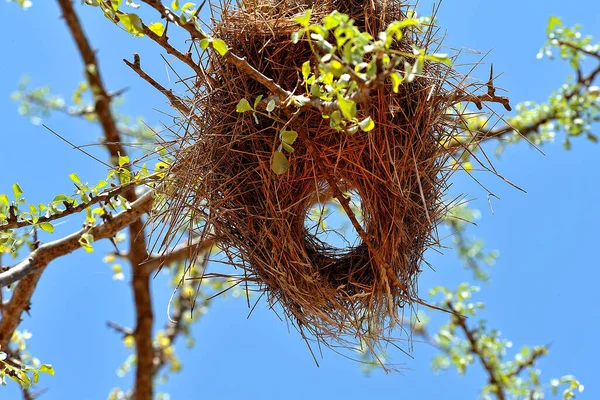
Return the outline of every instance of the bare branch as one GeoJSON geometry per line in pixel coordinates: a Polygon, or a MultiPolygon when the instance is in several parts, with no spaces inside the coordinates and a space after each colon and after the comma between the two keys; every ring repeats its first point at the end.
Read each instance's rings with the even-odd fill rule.
{"type": "Polygon", "coordinates": [[[143,79],[166,97],[169,101],[172,107],[178,110],[187,118],[194,119],[198,124],[200,122],[196,114],[194,114],[193,110],[189,107],[169,90],[164,87],[153,78],[141,69],[141,61],[139,56],[136,52],[134,55],[134,62],[131,62],[125,59],[122,60],[143,79]]]}
{"type": "Polygon", "coordinates": [[[203,238],[199,237],[187,243],[182,243],[170,251],[164,254],[158,254],[150,256],[143,264],[144,269],[150,273],[157,270],[163,266],[190,259],[198,254],[202,254],[211,249],[216,242],[216,237],[211,237],[203,238]]]}

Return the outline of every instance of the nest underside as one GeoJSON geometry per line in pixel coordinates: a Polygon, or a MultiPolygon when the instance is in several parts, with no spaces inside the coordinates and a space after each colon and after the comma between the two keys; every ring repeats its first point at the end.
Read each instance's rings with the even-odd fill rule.
{"type": "MultiPolygon", "coordinates": [[[[374,90],[367,101],[359,104],[359,118],[370,115],[376,123],[375,130],[348,135],[332,128],[317,110],[304,110],[295,128],[304,130],[318,155],[318,160],[305,141],[298,139],[289,155],[290,170],[279,177],[271,171],[270,160],[279,143],[278,136],[289,116],[277,107],[269,117],[236,112],[236,103],[245,98],[252,102],[260,93],[266,97],[265,88],[217,55],[207,55],[206,76],[198,77],[200,88],[193,101],[200,113],[176,152],[174,168],[177,185],[169,206],[179,214],[183,209],[197,217],[202,217],[217,239],[229,263],[242,270],[230,275],[254,284],[256,289],[266,292],[270,304],[279,304],[287,315],[299,328],[327,341],[351,337],[380,338],[394,322],[399,309],[418,301],[417,282],[425,250],[437,244],[436,225],[445,212],[443,197],[449,172],[445,167],[448,155],[442,144],[457,129],[453,122],[444,116],[447,106],[442,99],[447,98],[453,71],[446,65],[426,63],[423,74],[393,94],[390,84],[374,90]],[[327,192],[337,196],[348,188],[360,197],[360,216],[354,216],[364,231],[356,245],[341,249],[330,246],[305,227],[306,214],[327,192]]],[[[221,9],[221,22],[214,23],[212,35],[224,40],[232,51],[285,89],[297,93],[302,92],[300,70],[303,62],[314,58],[307,43],[291,44],[289,35],[299,27],[292,17],[304,7],[282,3],[271,13],[221,9]]],[[[325,15],[334,9],[350,14],[358,26],[374,35],[387,23],[405,18],[401,2],[388,2],[384,13],[378,1],[374,11],[370,2],[345,2],[315,3],[313,14],[325,15]]],[[[401,41],[394,44],[399,50],[412,51],[412,46],[427,47],[431,39],[427,33],[407,32],[401,41]]]]}

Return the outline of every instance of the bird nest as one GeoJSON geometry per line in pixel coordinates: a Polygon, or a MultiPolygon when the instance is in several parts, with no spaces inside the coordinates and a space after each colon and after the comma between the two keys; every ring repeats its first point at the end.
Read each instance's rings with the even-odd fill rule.
{"type": "MultiPolygon", "coordinates": [[[[449,65],[426,61],[422,73],[411,82],[401,85],[397,94],[389,83],[371,92],[369,99],[359,104],[359,115],[372,117],[377,126],[371,131],[349,134],[333,129],[319,110],[304,108],[295,121],[295,128],[304,132],[294,145],[294,152],[289,154],[290,169],[280,176],[271,171],[271,159],[278,146],[278,134],[290,117],[283,109],[275,108],[269,115],[235,112],[240,99],[254,100],[259,94],[270,95],[262,85],[214,52],[205,55],[205,75],[197,77],[196,92],[191,100],[197,112],[185,134],[178,139],[170,174],[174,183],[169,193],[168,210],[174,221],[190,222],[184,215],[202,219],[226,256],[227,261],[242,272],[230,275],[266,294],[269,304],[278,305],[303,334],[307,333],[327,343],[385,339],[404,308],[420,301],[417,292],[417,281],[425,250],[437,244],[436,226],[447,210],[443,198],[447,186],[449,153],[444,144],[461,129],[460,119],[449,117],[447,111],[456,101],[453,81],[458,76],[449,65]],[[327,244],[305,226],[306,215],[316,203],[334,199],[347,206],[346,190],[352,190],[360,199],[360,216],[348,206],[345,211],[359,237],[355,245],[339,249],[327,244]]],[[[211,35],[226,42],[230,50],[287,91],[298,91],[302,62],[314,58],[307,42],[292,43],[289,36],[300,27],[293,17],[304,10],[302,5],[282,3],[276,6],[270,3],[245,10],[224,6],[218,21],[212,24],[211,35]]],[[[399,0],[386,1],[318,1],[313,5],[313,19],[318,20],[335,9],[348,14],[359,28],[375,36],[391,22],[405,18],[405,8],[399,0]]],[[[436,45],[430,31],[407,28],[402,39],[394,43],[395,49],[407,52],[436,45]]]]}

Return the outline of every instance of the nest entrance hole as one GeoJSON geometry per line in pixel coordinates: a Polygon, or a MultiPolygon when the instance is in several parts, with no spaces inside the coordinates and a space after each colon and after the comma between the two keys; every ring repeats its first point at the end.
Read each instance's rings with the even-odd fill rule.
{"type": "MultiPolygon", "coordinates": [[[[313,237],[323,245],[332,255],[341,256],[346,255],[362,243],[359,235],[348,216],[341,206],[329,184],[321,181],[317,186],[304,217],[304,229],[307,234],[313,237]]],[[[340,184],[338,187],[343,195],[350,199],[350,206],[354,214],[354,218],[366,232],[365,219],[363,213],[361,197],[357,189],[350,189],[340,184]]]]}

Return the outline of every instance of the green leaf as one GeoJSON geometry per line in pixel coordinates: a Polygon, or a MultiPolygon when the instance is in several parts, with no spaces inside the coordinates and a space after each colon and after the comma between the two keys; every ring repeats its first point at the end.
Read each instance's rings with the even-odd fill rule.
{"type": "Polygon", "coordinates": [[[144,36],[142,22],[139,16],[133,13],[128,14],[118,14],[117,16],[121,22],[128,32],[136,36],[144,36]]]}
{"type": "Polygon", "coordinates": [[[23,192],[19,184],[18,183],[14,183],[12,186],[12,188],[15,200],[18,200],[21,196],[23,193],[23,192]]]}
{"type": "Polygon", "coordinates": [[[178,0],[173,0],[171,6],[172,9],[174,10],[178,10],[179,8],[179,4],[178,0]]]}
{"type": "Polygon", "coordinates": [[[394,93],[398,93],[399,89],[399,86],[402,84],[403,80],[403,79],[399,73],[395,72],[390,75],[390,78],[392,82],[392,88],[394,93]]]}
{"type": "Polygon", "coordinates": [[[70,179],[77,184],[81,184],[81,182],[77,174],[75,173],[73,173],[69,175],[69,177],[70,179]]]}
{"type": "Polygon", "coordinates": [[[164,32],[165,27],[164,26],[161,22],[156,22],[149,25],[148,24],[148,29],[157,35],[157,36],[162,37],[164,32]]]}
{"type": "Polygon", "coordinates": [[[0,194],[0,205],[3,205],[7,207],[9,206],[9,200],[7,195],[5,194],[0,194]]]}
{"type": "Polygon", "coordinates": [[[447,54],[439,53],[433,53],[435,54],[426,55],[425,58],[426,59],[431,61],[443,63],[449,65],[452,63],[450,58],[447,54]]]}
{"type": "Polygon", "coordinates": [[[266,111],[270,113],[271,112],[275,109],[275,101],[276,100],[272,99],[268,102],[266,109],[266,111]]]}
{"type": "Polygon", "coordinates": [[[86,234],[82,234],[79,240],[80,245],[83,247],[86,252],[93,252],[93,248],[92,245],[94,241],[93,235],[92,235],[88,233],[84,233],[86,234]]]}
{"type": "Polygon", "coordinates": [[[284,130],[280,132],[280,138],[282,142],[288,145],[293,145],[296,140],[298,136],[297,132],[293,130],[284,130]]]}
{"type": "Polygon", "coordinates": [[[208,47],[211,42],[211,39],[207,38],[205,38],[201,40],[199,44],[201,49],[204,50],[208,47]]]}
{"type": "Polygon", "coordinates": [[[307,9],[304,15],[296,17],[296,18],[293,19],[300,24],[303,28],[307,28],[309,26],[310,22],[311,12],[311,8],[307,9]]]}
{"type": "Polygon", "coordinates": [[[113,10],[116,11],[117,11],[122,1],[123,0],[110,0],[111,5],[113,10]]]}
{"type": "Polygon", "coordinates": [[[252,106],[251,108],[249,101],[245,99],[241,99],[237,105],[236,107],[236,111],[239,113],[242,113],[253,110],[252,106]]]}
{"type": "Polygon", "coordinates": [[[373,128],[374,130],[375,124],[373,120],[372,120],[370,116],[358,123],[359,126],[362,131],[367,132],[371,131],[373,128]]]}
{"type": "Polygon", "coordinates": [[[557,27],[561,26],[562,24],[562,20],[558,17],[554,16],[550,16],[547,26],[546,30],[546,34],[548,35],[557,27]]]}
{"type": "Polygon", "coordinates": [[[263,95],[260,95],[256,97],[254,101],[254,108],[256,108],[262,99],[263,97],[263,95]]]}
{"type": "Polygon", "coordinates": [[[292,35],[291,36],[291,39],[293,44],[297,44],[304,33],[305,32],[304,28],[290,34],[292,35]]]}
{"type": "Polygon", "coordinates": [[[292,153],[294,152],[294,148],[288,144],[284,142],[281,143],[283,149],[290,153],[292,153]]]}
{"type": "Polygon", "coordinates": [[[130,161],[128,156],[123,156],[119,155],[118,161],[118,165],[121,167],[126,164],[130,161]]]}
{"type": "Polygon", "coordinates": [[[271,159],[271,168],[274,173],[278,175],[282,175],[289,169],[290,165],[286,157],[283,152],[279,151],[275,151],[271,159]]]}
{"type": "Polygon", "coordinates": [[[310,61],[307,61],[303,63],[302,68],[302,75],[305,81],[307,80],[310,75],[311,70],[310,65],[310,61]]]}
{"type": "Polygon", "coordinates": [[[181,11],[184,11],[191,7],[195,6],[196,4],[194,3],[189,2],[185,3],[182,7],[181,5],[181,11]]]}
{"type": "Polygon", "coordinates": [[[38,225],[43,231],[51,233],[54,233],[54,228],[52,224],[48,222],[43,222],[38,225]]]}
{"type": "Polygon", "coordinates": [[[348,119],[351,119],[355,117],[357,111],[357,107],[355,102],[351,100],[349,100],[338,94],[338,106],[343,116],[348,119]]]}
{"type": "Polygon", "coordinates": [[[50,364],[42,364],[39,369],[39,372],[41,372],[49,374],[52,376],[54,376],[54,370],[52,365],[50,364]]]}
{"type": "Polygon", "coordinates": [[[212,47],[222,56],[224,56],[229,50],[227,45],[223,40],[219,39],[214,39],[212,43],[212,47]]]}

